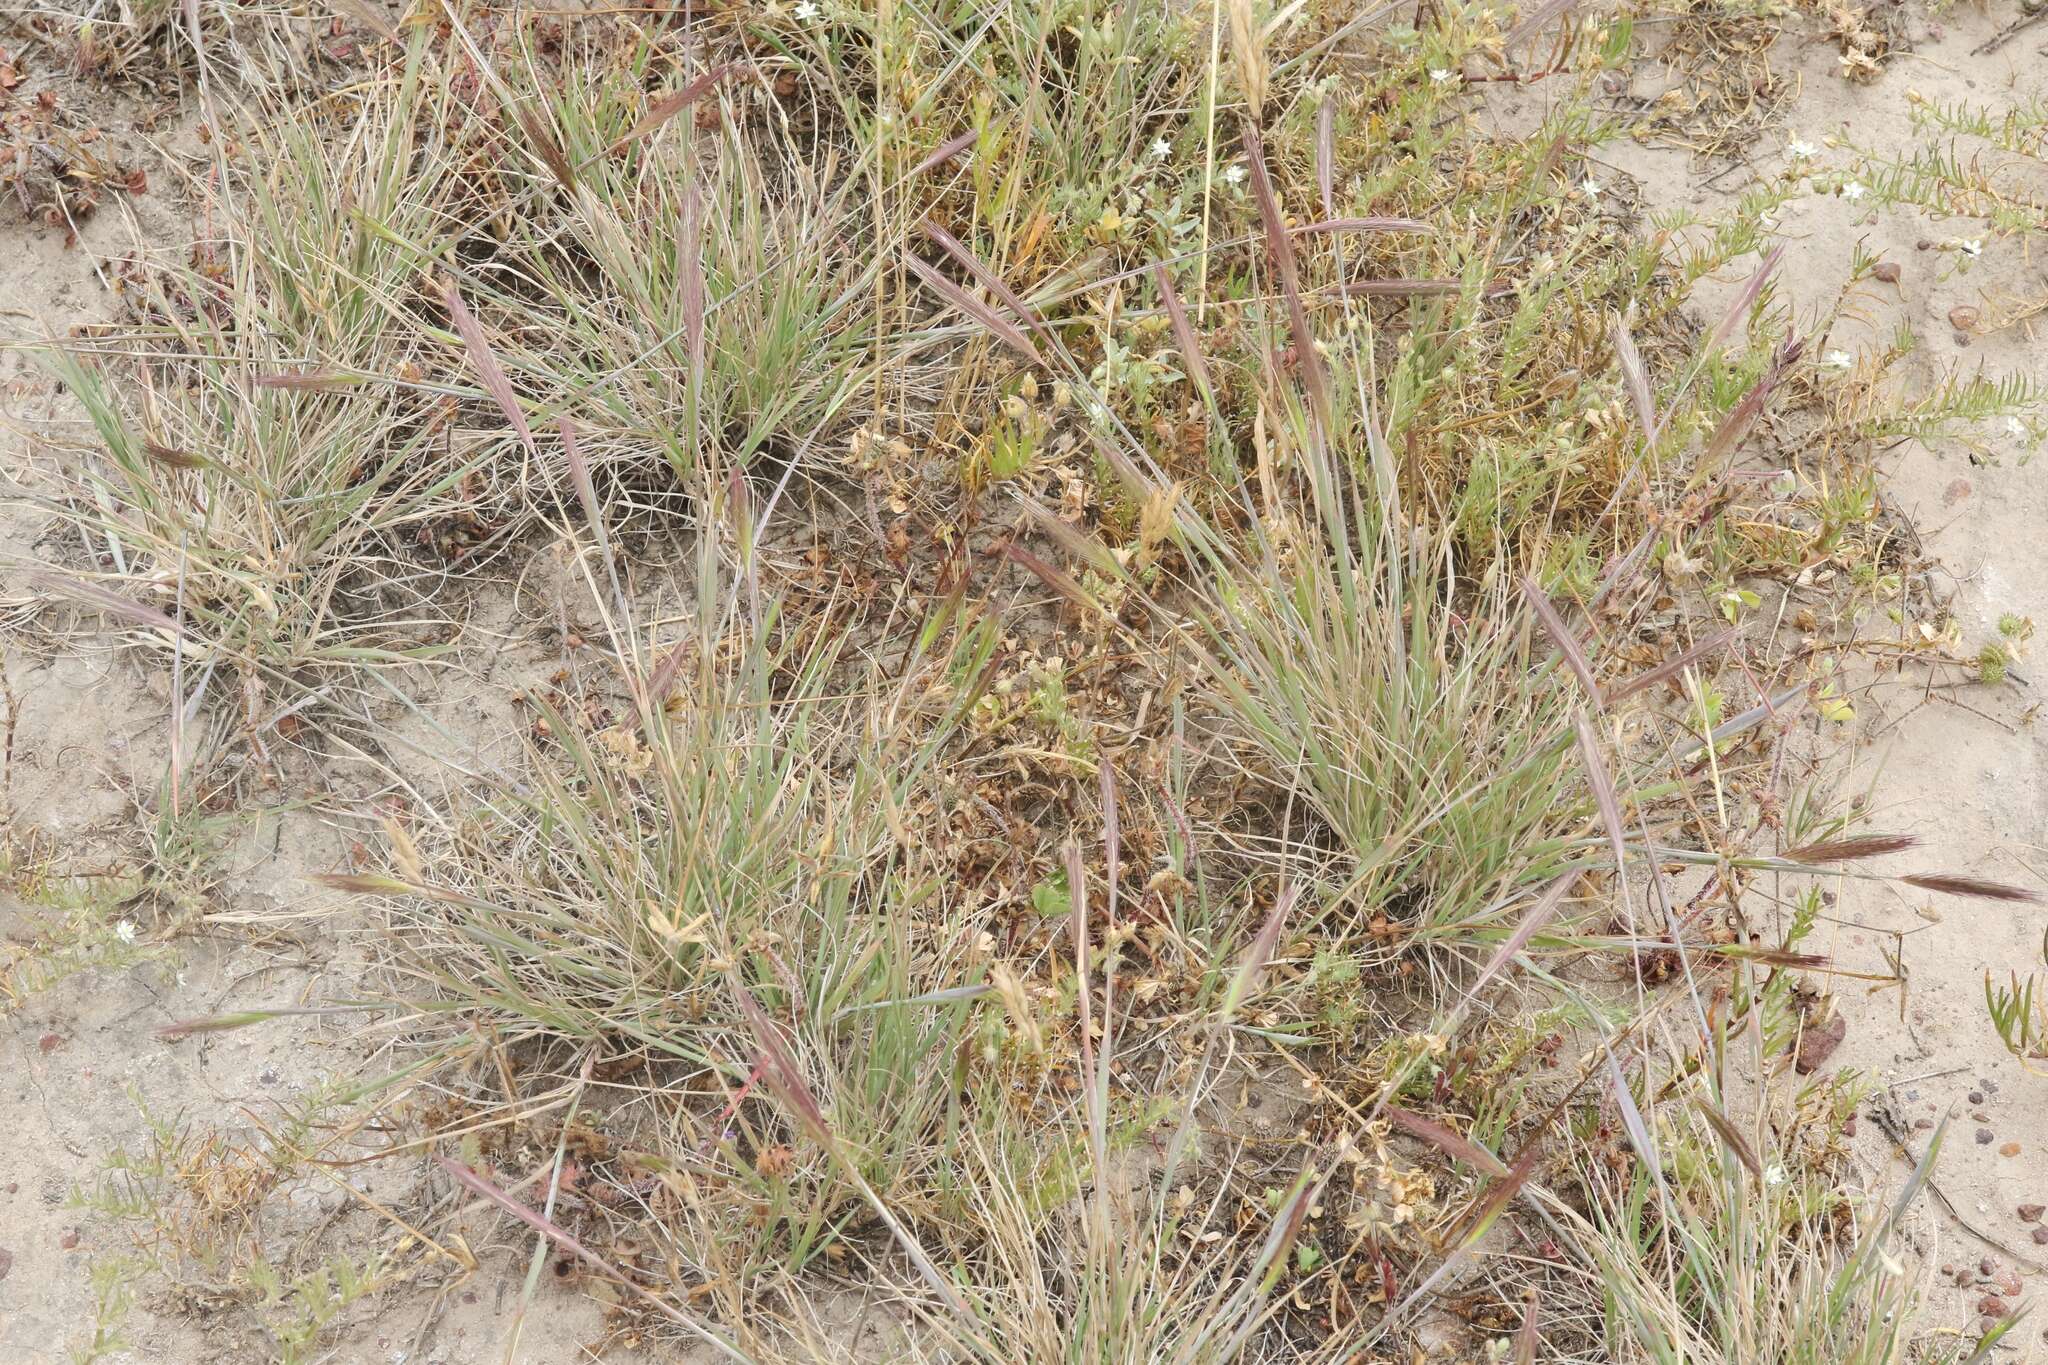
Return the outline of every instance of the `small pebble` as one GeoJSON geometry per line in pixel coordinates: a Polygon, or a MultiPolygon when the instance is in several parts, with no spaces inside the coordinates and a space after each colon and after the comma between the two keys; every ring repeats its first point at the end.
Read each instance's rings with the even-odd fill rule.
{"type": "Polygon", "coordinates": [[[1898,284],[1901,276],[1900,268],[1895,262],[1883,261],[1877,263],[1873,268],[1873,275],[1881,282],[1891,284],[1898,284]]]}
{"type": "Polygon", "coordinates": [[[1977,1308],[1980,1314],[1993,1319],[2003,1318],[2009,1314],[2010,1309],[2003,1299],[1996,1295],[1987,1294],[1978,1299],[1977,1308]]]}
{"type": "Polygon", "coordinates": [[[2032,1232],[2032,1238],[2037,1245],[2048,1245],[2048,1226],[2036,1226],[2032,1232]]]}
{"type": "Polygon", "coordinates": [[[2010,1158],[2019,1155],[2022,1149],[2021,1144],[2017,1142],[2008,1142],[2000,1146],[2000,1155],[2010,1158]]]}
{"type": "Polygon", "coordinates": [[[1989,1118],[1988,1113],[1982,1110],[1972,1111],[1970,1116],[1973,1120],[1979,1123],[1989,1123],[1989,1118]]]}
{"type": "Polygon", "coordinates": [[[1989,1129],[1980,1127],[1975,1132],[1975,1140],[1978,1145],[1989,1145],[1995,1140],[1995,1134],[1989,1129]]]}
{"type": "Polygon", "coordinates": [[[1980,1106],[1985,1103],[1985,1095],[1980,1091],[1973,1091],[1968,1094],[1968,1102],[1973,1105],[1980,1106]]]}
{"type": "Polygon", "coordinates": [[[74,1249],[79,1245],[80,1233],[77,1228],[69,1228],[60,1236],[58,1244],[60,1249],[68,1251],[74,1249]]]}
{"type": "Polygon", "coordinates": [[[2045,1211],[2048,1211],[2048,1206],[2037,1204],[2022,1204],[2017,1207],[2017,1215],[2020,1221],[2027,1223],[2039,1223],[2045,1211]]]}
{"type": "Polygon", "coordinates": [[[1986,1256],[1978,1264],[1978,1271],[1982,1276],[1989,1277],[1995,1274],[1997,1269],[1996,1261],[1986,1256]]]}
{"type": "Polygon", "coordinates": [[[1915,1120],[1912,1126],[1914,1131],[1924,1131],[1932,1129],[1935,1125],[1934,1120],[1923,1117],[1915,1120]]]}

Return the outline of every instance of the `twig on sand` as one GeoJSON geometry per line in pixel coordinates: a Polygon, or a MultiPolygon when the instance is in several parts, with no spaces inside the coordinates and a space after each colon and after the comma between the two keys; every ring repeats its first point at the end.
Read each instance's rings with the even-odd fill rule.
{"type": "Polygon", "coordinates": [[[2035,25],[2048,20],[2048,4],[2043,4],[2003,28],[1989,39],[1972,50],[1972,55],[1980,56],[1995,52],[2018,34],[2035,25]]]}

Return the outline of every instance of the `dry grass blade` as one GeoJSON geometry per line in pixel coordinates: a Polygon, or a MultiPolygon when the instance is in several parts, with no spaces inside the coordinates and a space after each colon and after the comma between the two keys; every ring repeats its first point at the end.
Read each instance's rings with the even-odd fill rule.
{"type": "Polygon", "coordinates": [[[1578,882],[1581,873],[1574,871],[1555,877],[1523,915],[1514,930],[1495,953],[1467,991],[1460,1005],[1457,1017],[1474,1001],[1489,982],[1503,970],[1554,917],[1569,890],[1578,882]]]}
{"type": "Polygon", "coordinates": [[[523,108],[517,111],[517,121],[534,145],[537,154],[563,189],[574,192],[576,184],[574,170],[562,150],[559,142],[531,109],[523,108]]]}
{"type": "Polygon", "coordinates": [[[1523,1318],[1515,1338],[1515,1365],[1535,1365],[1540,1342],[1538,1322],[1539,1297],[1532,1288],[1526,1303],[1523,1318]]]}
{"type": "Polygon", "coordinates": [[[1755,1178],[1762,1179],[1764,1174],[1763,1167],[1750,1144],[1724,1113],[1704,1098],[1696,1100],[1696,1106],[1722,1143],[1755,1178]]]}
{"type": "Polygon", "coordinates": [[[587,521],[601,537],[603,525],[594,486],[587,463],[582,453],[574,425],[565,418],[559,424],[559,431],[571,479],[587,521]]]}
{"type": "Polygon", "coordinates": [[[1747,434],[1785,374],[1804,350],[1804,342],[1797,338],[1788,338],[1771,366],[1744,397],[1731,408],[1706,444],[1698,463],[1698,477],[1717,471],[1722,461],[1747,434]]]}
{"type": "Polygon", "coordinates": [[[1657,666],[1615,685],[1607,691],[1606,698],[1610,705],[1665,681],[1706,656],[1717,652],[1741,633],[1739,628],[1732,627],[1713,635],[1657,666]]]}
{"type": "MultiPolygon", "coordinates": [[[[1711,945],[1710,950],[1717,956],[1740,959],[1775,968],[1801,970],[1812,970],[1827,967],[1830,961],[1826,955],[1799,952],[1759,945],[1737,944],[1711,945]]],[[[1895,979],[1887,976],[1870,979],[1890,980],[1895,979]]]]}
{"type": "Polygon", "coordinates": [[[519,1202],[465,1166],[437,1154],[435,1162],[465,1188],[514,1217],[634,1295],[664,1317],[682,1327],[703,1342],[714,1347],[733,1360],[745,1362],[749,1359],[729,1342],[626,1275],[540,1213],[519,1202]]]}
{"type": "MultiPolygon", "coordinates": [[[[1464,286],[1460,280],[1392,277],[1352,281],[1335,287],[1331,292],[1343,297],[1418,296],[1446,295],[1460,293],[1464,286]]],[[[1484,291],[1487,295],[1503,292],[1509,287],[1504,284],[1488,284],[1484,291]]]]}
{"type": "Polygon", "coordinates": [[[154,1030],[154,1036],[163,1041],[175,1041],[198,1034],[232,1031],[280,1018],[297,1017],[326,1017],[386,1010],[389,1006],[381,1004],[345,1004],[328,1006],[286,1007],[252,1009],[211,1016],[179,1020],[154,1030]]]}
{"type": "Polygon", "coordinates": [[[1785,688],[1713,729],[1707,737],[1707,743],[1696,744],[1684,750],[1679,757],[1682,762],[1698,761],[1708,750],[1709,744],[1715,744],[1744,732],[1765,720],[1783,716],[1788,709],[1807,696],[1808,690],[1804,683],[1785,688]]]}
{"type": "Polygon", "coordinates": [[[1624,829],[1621,813],[1612,782],[1600,753],[1599,744],[1590,720],[1583,711],[1575,716],[1577,742],[1604,828],[1608,835],[1617,870],[1626,863],[1624,829]]]}
{"type": "Polygon", "coordinates": [[[1278,943],[1282,930],[1298,894],[1298,888],[1290,886],[1282,890],[1234,975],[1221,1009],[1222,1017],[1229,1018],[1250,991],[1269,961],[1278,943]]]}
{"type": "Polygon", "coordinates": [[[1296,236],[1320,235],[1355,232],[1366,233],[1418,232],[1433,232],[1431,225],[1419,219],[1396,217],[1330,217],[1291,229],[1296,236]]]}
{"type": "Polygon", "coordinates": [[[1063,571],[1034,554],[1011,543],[1003,548],[1004,556],[1027,570],[1077,607],[1090,614],[1101,611],[1100,605],[1077,581],[1063,571]]]}
{"type": "Polygon", "coordinates": [[[978,285],[1003,302],[1015,316],[1041,338],[1048,338],[1047,330],[1042,320],[1026,301],[1016,294],[1003,279],[986,265],[945,229],[927,219],[920,225],[924,234],[965,270],[978,285]]]}
{"type": "Polygon", "coordinates": [[[1423,1117],[1403,1108],[1390,1104],[1382,1111],[1395,1126],[1415,1137],[1429,1143],[1453,1158],[1466,1163],[1492,1177],[1501,1178],[1509,1175],[1509,1167],[1492,1153],[1441,1123],[1423,1117]]]}
{"type": "Polygon", "coordinates": [[[1612,1082],[1616,1103],[1632,1145],[1648,1171],[1661,1185],[1664,1181],[1663,1166],[1654,1140],[1619,1064],[1610,1049],[1604,1058],[1612,1082]]]}
{"type": "Polygon", "coordinates": [[[353,895],[369,895],[391,897],[418,897],[446,904],[473,906],[480,904],[462,892],[431,883],[410,881],[376,874],[310,874],[304,879],[313,884],[353,895]]]}
{"type": "Polygon", "coordinates": [[[702,96],[734,69],[731,64],[715,67],[694,78],[679,89],[655,102],[627,133],[605,148],[601,156],[612,156],[653,134],[702,96]]]}
{"type": "Polygon", "coordinates": [[[833,1136],[822,1107],[784,1046],[778,1031],[744,985],[734,982],[732,988],[736,1001],[752,1029],[766,1065],[762,1072],[762,1081],[798,1120],[810,1137],[823,1148],[833,1148],[833,1136]]]}
{"type": "Polygon", "coordinates": [[[210,463],[205,458],[145,437],[141,444],[143,451],[149,458],[170,468],[183,469],[200,469],[208,467],[210,463]]]}
{"type": "Polygon", "coordinates": [[[1784,851],[1780,856],[1789,861],[1817,864],[1851,861],[1883,856],[1915,847],[1919,842],[1918,837],[1907,835],[1867,835],[1839,839],[1817,841],[1784,851]]]}
{"type": "Polygon", "coordinates": [[[1504,44],[1504,50],[1511,55],[1518,46],[1532,38],[1547,24],[1570,11],[1578,0],[1546,0],[1541,5],[1509,31],[1504,44]]]}
{"type": "Polygon", "coordinates": [[[922,282],[950,303],[1035,364],[1041,363],[1041,358],[1031,339],[1018,327],[995,312],[914,254],[906,253],[904,259],[907,266],[922,282]]]}
{"type": "Polygon", "coordinates": [[[1335,135],[1335,95],[1325,95],[1318,108],[1315,146],[1316,152],[1316,173],[1320,203],[1326,218],[1334,215],[1335,135]]]}
{"type": "Polygon", "coordinates": [[[2042,899],[2039,892],[1969,876],[1936,873],[1903,875],[1900,880],[1917,888],[1955,896],[2011,903],[2036,903],[2042,899]]]}
{"type": "Polygon", "coordinates": [[[1270,181],[1263,143],[1255,123],[1246,123],[1244,141],[1253,192],[1266,237],[1268,255],[1272,260],[1286,305],[1298,365],[1315,413],[1326,422],[1330,411],[1320,355],[1315,348],[1299,278],[1298,267],[1286,219],[1270,181]]]}
{"type": "Polygon", "coordinates": [[[85,581],[53,573],[39,573],[32,579],[39,586],[95,608],[108,615],[150,629],[160,630],[182,639],[204,644],[195,633],[178,621],[162,612],[85,581]]]}
{"type": "Polygon", "coordinates": [[[390,43],[397,45],[401,43],[400,33],[388,17],[377,5],[360,0],[328,0],[333,8],[339,13],[362,24],[390,43]]]}
{"type": "Polygon", "coordinates": [[[1655,445],[1660,432],[1660,424],[1646,368],[1625,319],[1617,317],[1614,322],[1612,334],[1618,362],[1643,432],[1646,446],[1655,445]]]}
{"type": "Polygon", "coordinates": [[[978,140],[979,134],[975,129],[969,129],[942,144],[913,168],[910,173],[910,178],[915,179],[942,165],[948,163],[978,140]]]}
{"type": "Polygon", "coordinates": [[[306,878],[312,884],[354,895],[372,895],[401,896],[419,893],[420,888],[412,883],[395,878],[374,874],[311,874],[306,878]]]}
{"type": "Polygon", "coordinates": [[[670,649],[660,663],[646,679],[644,690],[644,702],[647,709],[647,723],[652,724],[674,683],[676,677],[688,653],[685,648],[678,646],[670,649]]]}
{"type": "Polygon", "coordinates": [[[557,425],[569,473],[587,523],[590,527],[612,591],[619,623],[626,624],[631,621],[631,603],[620,580],[616,560],[606,526],[601,516],[593,480],[573,423],[565,418],[557,425]]]}
{"type": "Polygon", "coordinates": [[[1156,285],[1184,364],[1206,399],[1212,398],[1214,392],[1202,351],[1182,302],[1163,265],[1155,263],[1152,268],[1156,285]]]}
{"type": "Polygon", "coordinates": [[[1574,633],[1534,579],[1525,575],[1520,582],[1523,592],[1546,632],[1552,639],[1597,712],[1605,705],[1600,687],[1594,676],[1591,664],[1574,633]]]}
{"type": "Polygon", "coordinates": [[[1719,347],[1738,324],[1747,317],[1782,258],[1785,248],[1780,244],[1768,254],[1731,302],[1708,339],[1704,350],[1711,352],[1719,347]]]}
{"type": "Polygon", "coordinates": [[[1118,904],[1122,848],[1118,788],[1113,765],[1105,758],[1100,767],[1098,775],[1099,794],[1103,809],[1103,840],[1107,905],[1106,914],[1109,923],[1118,924],[1118,904]]]}
{"type": "Polygon", "coordinates": [[[538,460],[538,448],[509,379],[481,327],[462,299],[457,285],[451,280],[443,285],[443,298],[455,327],[486,390],[497,404],[531,456],[538,460]]]}
{"type": "Polygon", "coordinates": [[[355,387],[361,382],[358,378],[323,369],[275,372],[253,376],[249,382],[256,388],[291,392],[314,393],[329,393],[346,391],[355,387]]]}

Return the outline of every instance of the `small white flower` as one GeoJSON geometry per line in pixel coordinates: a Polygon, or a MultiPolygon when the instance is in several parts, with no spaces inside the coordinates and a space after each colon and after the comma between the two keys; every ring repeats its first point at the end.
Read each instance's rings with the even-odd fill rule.
{"type": "Polygon", "coordinates": [[[1867,188],[1858,181],[1850,181],[1842,187],[1841,193],[1844,198],[1852,201],[1859,200],[1867,194],[1867,188]]]}
{"type": "Polygon", "coordinates": [[[820,11],[818,5],[811,0],[799,0],[793,10],[793,17],[800,22],[808,22],[818,17],[820,11]]]}
{"type": "Polygon", "coordinates": [[[1231,164],[1222,173],[1222,179],[1228,184],[1234,186],[1241,184],[1244,180],[1247,173],[1245,167],[1240,164],[1231,164]]]}
{"type": "Polygon", "coordinates": [[[1456,74],[1452,70],[1441,68],[1431,68],[1429,74],[1431,81],[1437,84],[1445,84],[1450,82],[1454,79],[1456,74]]]}
{"type": "Polygon", "coordinates": [[[1588,200],[1597,204],[1599,198],[1605,191],[1605,187],[1589,176],[1582,183],[1581,188],[1588,200]]]}
{"type": "Polygon", "coordinates": [[[1823,356],[1822,363],[1827,368],[1842,370],[1847,370],[1853,368],[1854,363],[1853,359],[1847,352],[1840,350],[1830,350],[1823,356]]]}
{"type": "Polygon", "coordinates": [[[1960,239],[1957,244],[1959,250],[1973,258],[1980,255],[1983,247],[1982,238],[1976,239],[1960,239]]]}
{"type": "Polygon", "coordinates": [[[1800,139],[1795,139],[1787,145],[1787,151],[1792,158],[1799,160],[1813,159],[1818,153],[1818,149],[1812,144],[1800,139]]]}
{"type": "Polygon", "coordinates": [[[1156,138],[1150,145],[1150,153],[1154,160],[1164,160],[1170,155],[1171,145],[1165,137],[1161,136],[1156,138]]]}
{"type": "Polygon", "coordinates": [[[2023,438],[2028,434],[2026,426],[2017,416],[2009,416],[2006,420],[2006,431],[2015,438],[2023,438]]]}
{"type": "Polygon", "coordinates": [[[132,944],[136,942],[137,936],[137,926],[131,921],[124,919],[117,922],[115,929],[115,935],[123,944],[132,944]]]}
{"type": "Polygon", "coordinates": [[[1765,1175],[1765,1181],[1767,1185],[1775,1187],[1784,1183],[1787,1177],[1787,1172],[1781,1164],[1773,1163],[1766,1168],[1765,1175]]]}

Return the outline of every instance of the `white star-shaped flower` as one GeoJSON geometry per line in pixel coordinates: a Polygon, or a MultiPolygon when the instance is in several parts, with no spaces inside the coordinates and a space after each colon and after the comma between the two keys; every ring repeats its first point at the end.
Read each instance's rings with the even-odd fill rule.
{"type": "Polygon", "coordinates": [[[793,10],[793,17],[799,21],[807,22],[816,18],[820,12],[818,5],[809,0],[799,0],[793,10]]]}
{"type": "Polygon", "coordinates": [[[1818,149],[1812,144],[1800,139],[1794,139],[1787,146],[1787,151],[1792,158],[1802,160],[1814,158],[1818,153],[1818,149]]]}
{"type": "Polygon", "coordinates": [[[2028,434],[2025,424],[2016,416],[2009,416],[2006,420],[2006,429],[2008,433],[2016,438],[2023,438],[2028,434]]]}
{"type": "Polygon", "coordinates": [[[1847,352],[1840,350],[1830,350],[1823,357],[1822,364],[1830,369],[1847,370],[1853,367],[1854,363],[1853,359],[1847,352]]]}
{"type": "Polygon", "coordinates": [[[1973,258],[1980,255],[1983,247],[1983,243],[1981,238],[1973,239],[1960,239],[1957,244],[1960,251],[1973,258]]]}
{"type": "Polygon", "coordinates": [[[1235,186],[1241,183],[1245,179],[1247,172],[1242,164],[1232,164],[1223,171],[1222,178],[1226,183],[1235,186]]]}
{"type": "Polygon", "coordinates": [[[1841,196],[1852,201],[1859,200],[1867,194],[1867,188],[1858,181],[1851,181],[1842,186],[1841,196]]]}
{"type": "Polygon", "coordinates": [[[1431,81],[1438,84],[1448,83],[1454,79],[1456,73],[1451,70],[1443,68],[1432,68],[1429,72],[1431,81]]]}
{"type": "Polygon", "coordinates": [[[118,922],[115,927],[115,935],[123,944],[132,944],[136,942],[137,936],[137,926],[131,921],[124,919],[118,922]]]}
{"type": "Polygon", "coordinates": [[[1171,145],[1165,137],[1161,136],[1154,139],[1149,148],[1151,156],[1156,160],[1165,160],[1171,152],[1171,145]]]}
{"type": "Polygon", "coordinates": [[[1605,188],[1589,176],[1582,184],[1581,188],[1589,200],[1596,202],[1605,188]]]}

